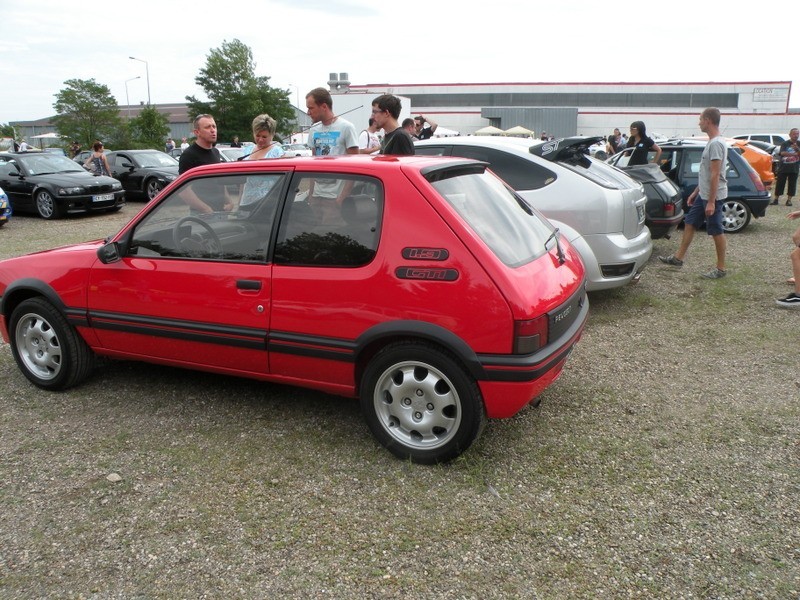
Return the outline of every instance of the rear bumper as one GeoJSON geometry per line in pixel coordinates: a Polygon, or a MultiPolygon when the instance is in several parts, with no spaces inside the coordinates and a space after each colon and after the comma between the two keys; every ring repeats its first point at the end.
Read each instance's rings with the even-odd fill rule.
{"type": "Polygon", "coordinates": [[[683,210],[679,214],[673,217],[666,217],[648,218],[645,223],[650,230],[652,240],[668,237],[675,232],[685,217],[683,210]]]}
{"type": "Polygon", "coordinates": [[[753,216],[757,218],[765,216],[767,208],[771,200],[771,195],[767,192],[764,197],[755,197],[743,198],[740,200],[749,207],[753,216]]]}
{"type": "Polygon", "coordinates": [[[482,393],[488,418],[507,418],[513,416],[534,399],[559,376],[574,346],[580,338],[588,316],[589,308],[588,297],[584,297],[579,313],[569,327],[554,341],[541,351],[530,355],[520,356],[477,355],[485,373],[485,377],[479,378],[478,383],[482,393]]]}
{"type": "Polygon", "coordinates": [[[574,243],[580,253],[586,269],[587,283],[587,291],[594,291],[624,286],[633,280],[645,267],[652,252],[652,244],[650,230],[646,227],[642,227],[642,231],[637,237],[630,239],[621,234],[591,235],[586,236],[574,243]]]}

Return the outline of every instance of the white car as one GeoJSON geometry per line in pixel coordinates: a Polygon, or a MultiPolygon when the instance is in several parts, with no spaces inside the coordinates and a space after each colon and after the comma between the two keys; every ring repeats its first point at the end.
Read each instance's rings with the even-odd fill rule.
{"type": "Polygon", "coordinates": [[[312,150],[308,145],[300,143],[296,143],[294,144],[284,144],[284,149],[287,157],[304,156],[312,156],[312,150]]]}
{"type": "Polygon", "coordinates": [[[568,138],[534,143],[520,138],[467,136],[419,141],[415,143],[416,154],[458,156],[484,161],[524,199],[546,216],[580,253],[587,271],[587,289],[591,291],[618,287],[638,279],[652,252],[651,235],[645,224],[646,195],[643,187],[620,170],[587,155],[588,148],[599,138],[568,138]]]}
{"type": "Polygon", "coordinates": [[[733,139],[747,140],[748,141],[752,140],[764,142],[774,145],[779,146],[788,139],[788,134],[782,133],[753,133],[751,134],[742,134],[733,136],[733,139]]]}

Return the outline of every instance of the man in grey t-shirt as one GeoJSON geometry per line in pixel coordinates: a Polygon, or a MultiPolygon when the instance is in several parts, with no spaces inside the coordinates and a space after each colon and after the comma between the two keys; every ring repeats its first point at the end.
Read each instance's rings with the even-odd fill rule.
{"type": "Polygon", "coordinates": [[[707,108],[700,114],[699,129],[708,135],[709,140],[702,154],[699,176],[699,184],[691,194],[686,203],[689,208],[684,221],[684,231],[679,250],[670,256],[659,256],[659,260],[672,266],[681,267],[685,256],[697,230],[705,223],[708,235],[712,236],[715,246],[717,263],[715,268],[701,276],[708,279],[719,279],[725,276],[726,241],[722,220],[722,205],[728,194],[726,174],[727,170],[727,145],[719,130],[720,112],[717,108],[707,108]]]}

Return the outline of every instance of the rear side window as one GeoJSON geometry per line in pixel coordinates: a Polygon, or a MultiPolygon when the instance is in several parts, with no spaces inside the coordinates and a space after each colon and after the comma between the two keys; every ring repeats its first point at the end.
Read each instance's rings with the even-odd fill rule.
{"type": "Polygon", "coordinates": [[[498,179],[487,172],[463,174],[432,181],[432,185],[504,264],[513,267],[528,263],[541,256],[555,243],[552,226],[537,212],[498,179]]]}
{"type": "Polygon", "coordinates": [[[281,221],[274,259],[275,264],[303,266],[356,267],[369,263],[375,256],[380,235],[384,200],[383,186],[379,180],[367,177],[319,175],[302,174],[292,180],[289,196],[281,221]]]}
{"type": "Polygon", "coordinates": [[[514,189],[521,191],[541,189],[556,180],[555,173],[531,161],[511,153],[491,148],[472,146],[453,146],[451,155],[479,160],[489,163],[491,169],[514,189]]]}

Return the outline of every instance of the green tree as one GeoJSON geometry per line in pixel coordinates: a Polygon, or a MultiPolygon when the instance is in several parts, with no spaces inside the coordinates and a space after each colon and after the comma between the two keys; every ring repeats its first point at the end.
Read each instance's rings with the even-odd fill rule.
{"type": "Polygon", "coordinates": [[[133,147],[142,148],[162,149],[166,139],[170,132],[168,118],[160,113],[152,106],[147,106],[143,108],[138,116],[130,121],[130,133],[133,147]]]}
{"type": "Polygon", "coordinates": [[[107,86],[98,83],[94,80],[70,79],[64,82],[66,87],[56,94],[56,101],[53,106],[58,114],[52,120],[58,132],[66,138],[79,141],[84,147],[89,147],[96,139],[103,140],[114,135],[120,126],[119,107],[107,86]]]}
{"type": "Polygon", "coordinates": [[[221,48],[211,50],[206,63],[195,80],[209,98],[206,103],[193,96],[187,96],[189,116],[192,120],[199,114],[208,113],[213,115],[217,123],[220,141],[230,140],[235,135],[248,140],[252,137],[251,123],[254,117],[265,112],[277,120],[279,132],[289,130],[294,114],[289,99],[289,91],[270,87],[268,76],[256,76],[252,50],[239,40],[235,39],[231,42],[223,41],[221,48]]]}
{"type": "Polygon", "coordinates": [[[16,133],[13,127],[9,124],[0,124],[0,137],[14,137],[16,133]]]}

